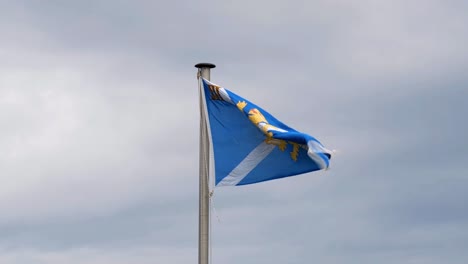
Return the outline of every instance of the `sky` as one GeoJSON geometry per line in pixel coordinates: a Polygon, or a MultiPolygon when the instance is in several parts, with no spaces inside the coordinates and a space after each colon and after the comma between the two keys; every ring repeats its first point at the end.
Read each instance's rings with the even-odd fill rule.
{"type": "Polygon", "coordinates": [[[338,264],[395,263],[412,264],[467,263],[468,259],[468,121],[468,21],[466,1],[419,0],[409,1],[301,1],[297,0],[179,1],[1,1],[0,11],[0,264],[197,263],[198,225],[198,139],[199,133],[198,92],[195,63],[210,62],[218,65],[211,73],[211,80],[261,106],[286,124],[317,137],[328,149],[336,149],[329,170],[246,186],[215,188],[213,200],[212,235],[212,262],[225,264],[316,263],[338,264]]]}

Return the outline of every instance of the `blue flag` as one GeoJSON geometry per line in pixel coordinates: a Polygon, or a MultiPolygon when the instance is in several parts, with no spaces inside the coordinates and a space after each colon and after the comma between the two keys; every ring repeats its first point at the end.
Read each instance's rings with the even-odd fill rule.
{"type": "Polygon", "coordinates": [[[218,186],[244,185],[286,177],[328,168],[331,154],[319,141],[310,135],[299,132],[281,122],[260,107],[228,90],[203,79],[202,95],[205,100],[205,110],[207,114],[207,125],[209,129],[209,137],[213,152],[215,183],[218,186]]]}

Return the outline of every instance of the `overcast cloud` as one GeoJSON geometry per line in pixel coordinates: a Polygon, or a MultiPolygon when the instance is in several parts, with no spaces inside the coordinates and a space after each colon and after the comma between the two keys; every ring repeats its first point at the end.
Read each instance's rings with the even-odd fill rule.
{"type": "Polygon", "coordinates": [[[268,1],[264,0],[214,1],[13,1],[0,3],[0,263],[15,264],[71,264],[196,263],[198,222],[198,97],[195,63],[207,61],[217,64],[211,75],[214,82],[228,88],[258,104],[292,127],[315,136],[328,148],[337,150],[329,170],[248,186],[215,189],[212,230],[213,263],[361,264],[366,263],[468,263],[468,225],[468,124],[466,115],[468,111],[468,5],[466,1],[268,1]]]}

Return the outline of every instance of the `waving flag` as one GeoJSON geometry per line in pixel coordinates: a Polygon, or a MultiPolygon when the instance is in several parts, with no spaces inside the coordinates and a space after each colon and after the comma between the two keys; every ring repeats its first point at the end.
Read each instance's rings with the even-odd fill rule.
{"type": "Polygon", "coordinates": [[[328,168],[331,154],[318,140],[311,136],[297,131],[281,122],[260,107],[228,90],[206,80],[202,78],[202,98],[204,98],[204,110],[206,114],[210,141],[213,153],[215,182],[216,186],[228,186],[249,184],[276,179],[328,168]]]}

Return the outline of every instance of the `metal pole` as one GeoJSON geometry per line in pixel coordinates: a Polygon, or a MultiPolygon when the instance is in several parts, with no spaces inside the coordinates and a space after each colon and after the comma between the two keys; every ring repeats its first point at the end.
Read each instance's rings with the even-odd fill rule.
{"type": "MultiPolygon", "coordinates": [[[[208,118],[206,115],[204,105],[204,100],[200,92],[200,135],[199,158],[199,245],[198,264],[209,264],[209,236],[210,210],[209,183],[208,176],[209,178],[210,158],[210,150],[208,134],[208,129],[206,119],[208,118]]],[[[210,81],[210,69],[215,67],[215,65],[210,63],[200,63],[195,65],[196,68],[200,69],[200,76],[210,81]]]]}

